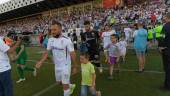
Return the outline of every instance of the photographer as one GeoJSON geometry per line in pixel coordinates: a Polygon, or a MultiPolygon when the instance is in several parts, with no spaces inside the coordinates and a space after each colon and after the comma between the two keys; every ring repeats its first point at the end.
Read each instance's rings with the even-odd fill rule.
{"type": "Polygon", "coordinates": [[[8,45],[7,46],[3,40],[4,38],[2,34],[0,34],[0,96],[13,96],[13,89],[12,85],[11,72],[11,68],[10,61],[8,55],[8,54],[12,54],[10,53],[15,52],[16,48],[18,47],[21,42],[21,41],[18,37],[18,39],[15,45],[10,48],[8,45]]]}

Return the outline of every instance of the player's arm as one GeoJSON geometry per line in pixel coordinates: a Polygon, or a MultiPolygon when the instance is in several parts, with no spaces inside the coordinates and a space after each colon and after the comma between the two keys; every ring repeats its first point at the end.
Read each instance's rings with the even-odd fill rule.
{"type": "Polygon", "coordinates": [[[95,87],[96,77],[95,71],[93,74],[92,72],[92,87],[95,87]]]}
{"type": "Polygon", "coordinates": [[[15,53],[16,48],[20,45],[21,41],[21,39],[19,37],[18,40],[15,44],[15,45],[10,48],[7,52],[9,54],[13,53],[14,51],[15,53]]]}
{"type": "Polygon", "coordinates": [[[78,64],[77,63],[76,52],[74,51],[74,47],[72,42],[70,41],[72,40],[68,40],[67,45],[66,46],[70,54],[73,65],[72,68],[73,66],[73,73],[71,74],[76,74],[77,72],[78,64]]]}
{"type": "Polygon", "coordinates": [[[36,68],[40,68],[45,60],[48,58],[48,54],[52,49],[52,45],[51,47],[52,44],[51,39],[48,40],[47,49],[43,54],[40,60],[36,65],[36,68]]]}
{"type": "Polygon", "coordinates": [[[71,52],[70,54],[73,64],[73,65],[72,68],[73,66],[72,73],[73,75],[77,73],[78,66],[77,61],[76,55],[75,51],[71,52]]]}
{"type": "Polygon", "coordinates": [[[73,63],[73,67],[78,67],[76,56],[76,52],[74,51],[70,53],[71,58],[73,63]]]}
{"type": "Polygon", "coordinates": [[[119,62],[121,51],[121,49],[120,44],[117,44],[116,46],[118,53],[117,59],[116,62],[119,62]]]}
{"type": "Polygon", "coordinates": [[[96,82],[95,84],[96,80],[96,75],[95,70],[93,65],[91,65],[91,69],[92,81],[92,88],[95,88],[96,82]]]}
{"type": "Polygon", "coordinates": [[[17,60],[20,55],[21,55],[25,48],[24,45],[21,45],[21,49],[17,55],[16,58],[17,60]]]}
{"type": "Polygon", "coordinates": [[[110,48],[110,44],[108,44],[105,49],[106,49],[108,50],[104,50],[105,60],[106,64],[107,63],[109,58],[107,57],[109,57],[109,53],[108,49],[110,48]]]}
{"type": "Polygon", "coordinates": [[[40,60],[36,65],[36,68],[40,68],[45,60],[48,58],[48,51],[46,50],[43,54],[40,60]]]}

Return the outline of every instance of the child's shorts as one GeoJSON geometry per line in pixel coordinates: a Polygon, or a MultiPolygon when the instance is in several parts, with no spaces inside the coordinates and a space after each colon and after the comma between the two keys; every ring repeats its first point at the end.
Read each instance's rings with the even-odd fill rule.
{"type": "Polygon", "coordinates": [[[136,55],[139,56],[145,56],[145,50],[136,50],[136,55]]]}
{"type": "Polygon", "coordinates": [[[116,64],[117,64],[117,57],[111,57],[110,55],[109,60],[109,64],[113,65],[116,64]]]}

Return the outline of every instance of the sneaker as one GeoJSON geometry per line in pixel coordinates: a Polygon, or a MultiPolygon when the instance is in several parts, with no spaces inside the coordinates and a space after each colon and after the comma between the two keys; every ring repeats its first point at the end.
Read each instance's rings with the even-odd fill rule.
{"type": "Polygon", "coordinates": [[[35,78],[37,75],[37,70],[38,69],[34,68],[33,75],[35,78]]]}
{"type": "Polygon", "coordinates": [[[101,96],[101,92],[99,91],[97,91],[96,94],[96,96],[101,96]]]}
{"type": "Polygon", "coordinates": [[[20,78],[17,82],[16,80],[16,83],[20,83],[26,80],[25,78],[21,79],[20,78]]]}
{"type": "Polygon", "coordinates": [[[103,68],[99,68],[100,75],[101,74],[103,73],[103,68]]]}
{"type": "Polygon", "coordinates": [[[70,86],[70,95],[73,94],[74,90],[76,86],[77,85],[73,84],[70,86]]]}

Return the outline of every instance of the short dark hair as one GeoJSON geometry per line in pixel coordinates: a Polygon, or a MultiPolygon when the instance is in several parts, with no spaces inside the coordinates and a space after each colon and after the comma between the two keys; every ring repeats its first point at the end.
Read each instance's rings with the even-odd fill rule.
{"type": "Polygon", "coordinates": [[[167,18],[170,19],[170,13],[169,11],[166,15],[167,18]]]}
{"type": "Polygon", "coordinates": [[[80,56],[83,56],[87,59],[91,58],[90,57],[88,53],[81,53],[80,56]]]}
{"type": "Polygon", "coordinates": [[[57,25],[61,27],[62,27],[62,24],[56,20],[54,20],[56,19],[52,20],[51,25],[57,25]]]}
{"type": "Polygon", "coordinates": [[[115,37],[117,40],[119,38],[117,34],[112,34],[111,37],[115,37]]]}
{"type": "Polygon", "coordinates": [[[85,20],[84,25],[90,25],[90,21],[86,21],[85,20]]]}

